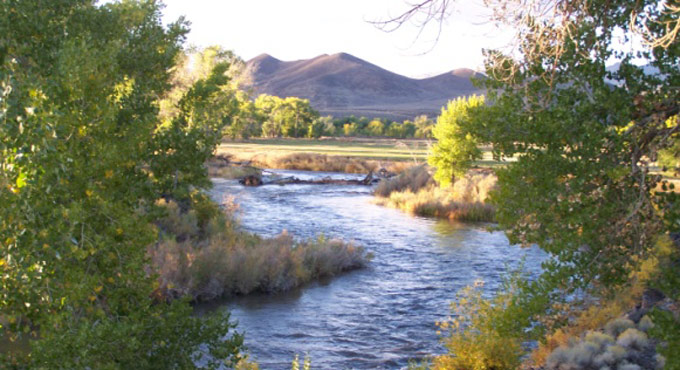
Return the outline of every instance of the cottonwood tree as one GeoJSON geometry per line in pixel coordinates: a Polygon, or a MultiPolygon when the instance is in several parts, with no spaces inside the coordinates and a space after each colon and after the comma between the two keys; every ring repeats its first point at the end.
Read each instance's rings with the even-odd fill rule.
{"type": "Polygon", "coordinates": [[[438,141],[432,146],[432,151],[428,158],[428,163],[436,168],[434,178],[443,186],[449,186],[456,176],[463,176],[475,160],[480,159],[482,155],[477,139],[471,135],[462,127],[469,118],[469,111],[484,105],[484,97],[474,95],[468,98],[462,97],[449,102],[438,118],[436,124],[432,130],[432,134],[438,141]]]}
{"type": "MultiPolygon", "coordinates": [[[[481,143],[491,144],[496,157],[518,156],[518,160],[498,170],[498,189],[491,198],[498,208],[497,219],[513,242],[536,244],[549,253],[551,258],[545,263],[543,275],[526,290],[543,299],[523,302],[527,310],[550,311],[550,304],[576,292],[586,292],[591,296],[603,296],[624,288],[641,261],[653,253],[655,241],[659,236],[680,231],[679,194],[652,168],[658,153],[676,145],[679,133],[678,116],[680,105],[680,6],[674,1],[648,0],[644,1],[486,0],[486,4],[492,12],[491,21],[508,26],[517,33],[515,48],[506,51],[486,50],[487,105],[470,111],[469,117],[459,123],[462,136],[470,135],[481,143]],[[617,70],[607,69],[608,63],[619,62],[617,70]]],[[[425,0],[385,24],[397,26],[414,19],[424,24],[444,20],[457,2],[446,0],[425,0]]]]}
{"type": "Polygon", "coordinates": [[[153,222],[158,214],[153,204],[161,197],[182,198],[190,190],[209,186],[202,161],[211,153],[219,130],[228,118],[216,103],[222,101],[221,88],[229,81],[223,73],[229,66],[218,62],[207,76],[196,81],[178,101],[177,112],[165,128],[158,116],[158,103],[170,87],[170,72],[177,60],[188,28],[182,20],[163,27],[157,1],[129,1],[100,5],[88,0],[30,1],[13,0],[0,2],[0,233],[0,333],[4,339],[27,341],[28,350],[2,352],[2,367],[69,368],[190,368],[199,363],[211,367],[238,362],[243,337],[231,334],[233,326],[225,315],[197,318],[185,300],[167,302],[155,296],[156,279],[150,268],[146,250],[159,236],[153,222]]]}
{"type": "Polygon", "coordinates": [[[312,108],[308,100],[295,97],[288,97],[284,99],[278,97],[265,94],[260,94],[254,102],[255,107],[260,113],[263,120],[262,127],[262,136],[267,137],[275,137],[279,136],[294,137],[303,137],[309,134],[310,127],[315,120],[319,118],[319,113],[312,108]]]}

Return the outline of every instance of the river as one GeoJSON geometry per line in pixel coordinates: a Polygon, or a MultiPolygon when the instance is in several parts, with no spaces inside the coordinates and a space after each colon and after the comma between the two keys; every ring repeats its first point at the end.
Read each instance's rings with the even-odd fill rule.
{"type": "MultiPolygon", "coordinates": [[[[436,332],[435,322],[443,320],[449,315],[449,305],[458,290],[476,281],[484,281],[484,290],[488,295],[497,290],[509,266],[515,266],[524,258],[524,265],[530,274],[537,274],[546,255],[536,247],[522,248],[510,244],[502,231],[487,231],[491,225],[471,225],[409,216],[400,211],[372,204],[371,188],[364,186],[301,185],[243,187],[233,180],[213,179],[212,197],[219,201],[231,195],[240,206],[239,217],[244,228],[260,235],[273,236],[285,230],[297,237],[308,238],[322,233],[329,237],[351,240],[375,254],[368,268],[348,273],[283,294],[244,296],[213,303],[205,308],[227,307],[238,322],[238,331],[245,332],[247,346],[252,359],[258,362],[262,369],[288,369],[295,354],[309,355],[314,369],[389,369],[406,367],[409,360],[444,352],[436,332]]],[[[307,179],[329,176],[336,178],[361,178],[357,175],[275,170],[277,174],[307,179]]]]}

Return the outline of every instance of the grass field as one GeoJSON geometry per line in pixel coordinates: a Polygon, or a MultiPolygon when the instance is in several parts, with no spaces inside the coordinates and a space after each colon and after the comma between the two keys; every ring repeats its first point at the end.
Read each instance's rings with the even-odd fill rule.
{"type": "MultiPolygon", "coordinates": [[[[228,154],[239,160],[250,160],[260,155],[273,156],[284,156],[299,153],[321,154],[331,156],[338,156],[368,160],[425,163],[433,141],[428,140],[408,139],[354,138],[306,139],[278,139],[256,139],[244,141],[223,141],[217,150],[217,154],[228,154]]],[[[502,164],[503,162],[494,161],[489,150],[484,150],[484,157],[475,164],[484,167],[494,167],[502,164]]]]}
{"type": "Polygon", "coordinates": [[[429,142],[421,140],[363,139],[343,140],[284,139],[262,139],[258,140],[238,141],[224,141],[218,148],[218,154],[223,153],[237,154],[241,156],[250,154],[255,155],[261,153],[283,155],[297,153],[310,153],[361,158],[366,159],[407,161],[411,160],[422,161],[426,159],[429,149],[429,142]]]}

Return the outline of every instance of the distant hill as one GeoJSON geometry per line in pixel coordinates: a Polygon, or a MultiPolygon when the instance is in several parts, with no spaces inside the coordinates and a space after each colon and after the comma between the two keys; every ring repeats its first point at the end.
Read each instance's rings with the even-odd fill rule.
{"type": "Polygon", "coordinates": [[[330,114],[336,117],[352,116],[381,117],[403,120],[422,114],[436,117],[449,99],[481,92],[471,82],[470,77],[480,78],[484,76],[469,69],[459,69],[426,79],[413,79],[389,71],[346,53],[330,55],[325,54],[308,60],[288,61],[281,61],[267,54],[260,55],[248,61],[241,79],[243,87],[253,89],[255,94],[264,93],[281,97],[295,96],[310,100],[312,106],[324,115],[330,114]]]}

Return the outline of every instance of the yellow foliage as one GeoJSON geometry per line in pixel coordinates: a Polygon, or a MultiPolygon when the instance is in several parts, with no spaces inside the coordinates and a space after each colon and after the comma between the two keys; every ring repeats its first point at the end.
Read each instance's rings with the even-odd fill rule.
{"type": "Polygon", "coordinates": [[[521,346],[522,340],[519,336],[508,331],[503,332],[499,327],[508,326],[504,321],[504,311],[512,301],[512,291],[499,293],[492,301],[481,298],[481,292],[473,287],[466,287],[457,296],[457,301],[451,304],[454,317],[447,322],[439,323],[440,329],[449,335],[442,340],[449,353],[433,358],[433,369],[440,369],[482,370],[491,369],[515,369],[519,367],[522,350],[521,346]]]}

